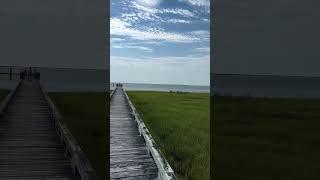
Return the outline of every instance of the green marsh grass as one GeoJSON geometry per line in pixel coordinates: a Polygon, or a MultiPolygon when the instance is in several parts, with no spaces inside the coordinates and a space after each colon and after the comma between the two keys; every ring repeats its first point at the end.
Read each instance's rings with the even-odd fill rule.
{"type": "Polygon", "coordinates": [[[4,99],[9,92],[8,90],[1,90],[0,88],[0,102],[4,99]]]}
{"type": "Polygon", "coordinates": [[[91,163],[95,169],[100,179],[107,179],[107,171],[106,173],[107,165],[107,146],[106,142],[107,132],[107,103],[109,97],[107,93],[97,93],[93,92],[83,93],[71,93],[49,93],[50,98],[51,98],[61,114],[64,122],[75,138],[80,145],[83,150],[86,154],[91,163]]]}
{"type": "Polygon", "coordinates": [[[209,118],[210,120],[210,102],[209,93],[181,93],[157,92],[127,91],[128,95],[138,111],[156,142],[159,145],[162,152],[174,170],[179,179],[200,180],[208,180],[210,171],[210,151],[209,146],[210,126],[209,118]]]}
{"type": "Polygon", "coordinates": [[[320,100],[302,99],[277,99],[255,98],[238,98],[216,97],[211,99],[213,100],[213,106],[211,110],[213,116],[214,124],[212,140],[216,148],[214,150],[215,175],[214,179],[225,180],[233,179],[242,180],[290,180],[313,179],[319,179],[320,175],[319,167],[320,157],[320,100]]]}

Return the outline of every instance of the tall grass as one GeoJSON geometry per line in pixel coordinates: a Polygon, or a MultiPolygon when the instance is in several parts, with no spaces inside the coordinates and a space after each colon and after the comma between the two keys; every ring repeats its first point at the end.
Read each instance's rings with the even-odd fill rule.
{"type": "Polygon", "coordinates": [[[254,98],[233,98],[219,97],[214,99],[212,111],[214,121],[213,138],[215,147],[214,151],[215,175],[214,179],[225,180],[233,179],[242,180],[287,180],[316,179],[320,178],[319,168],[320,156],[320,100],[300,99],[276,99],[254,98]]]}
{"type": "Polygon", "coordinates": [[[180,179],[201,180],[205,180],[209,179],[210,165],[210,156],[209,141],[210,127],[209,116],[210,112],[209,101],[209,94],[201,93],[178,93],[156,92],[128,92],[129,97],[137,109],[156,142],[172,167],[180,179]]]}
{"type": "Polygon", "coordinates": [[[107,179],[107,144],[106,140],[107,134],[107,106],[108,102],[107,98],[109,98],[106,93],[49,93],[50,98],[51,98],[59,110],[63,117],[64,122],[70,130],[83,150],[86,154],[91,163],[95,169],[100,179],[107,179]]]}
{"type": "Polygon", "coordinates": [[[1,102],[6,96],[9,92],[6,90],[1,90],[0,88],[0,104],[1,102]]]}

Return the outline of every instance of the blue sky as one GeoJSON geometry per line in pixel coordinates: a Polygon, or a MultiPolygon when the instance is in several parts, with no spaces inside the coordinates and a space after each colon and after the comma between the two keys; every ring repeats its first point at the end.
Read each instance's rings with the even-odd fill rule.
{"type": "Polygon", "coordinates": [[[210,77],[210,12],[209,13],[210,0],[111,0],[110,38],[111,48],[110,64],[111,82],[167,84],[202,85],[209,85],[210,77]]]}

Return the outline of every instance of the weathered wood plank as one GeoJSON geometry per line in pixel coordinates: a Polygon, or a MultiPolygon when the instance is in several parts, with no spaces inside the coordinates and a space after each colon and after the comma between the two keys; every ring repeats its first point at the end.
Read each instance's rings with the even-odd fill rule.
{"type": "Polygon", "coordinates": [[[116,88],[113,92],[110,103],[110,179],[149,179],[147,180],[157,179],[158,175],[158,170],[156,165],[151,156],[147,151],[146,144],[143,138],[140,134],[136,123],[132,117],[129,107],[122,89],[116,88]]]}
{"type": "Polygon", "coordinates": [[[140,116],[133,105],[125,91],[123,91],[127,102],[128,102],[129,108],[132,113],[132,116],[136,123],[137,122],[138,129],[144,140],[145,140],[148,151],[152,156],[155,161],[156,165],[158,169],[158,178],[162,180],[175,180],[176,178],[174,172],[169,164],[165,158],[162,154],[159,148],[156,144],[151,135],[140,116]]]}
{"type": "Polygon", "coordinates": [[[7,107],[0,120],[0,179],[66,179],[75,180],[80,178],[73,172],[70,160],[65,156],[65,149],[56,131],[54,122],[53,122],[48,105],[43,96],[36,82],[22,81],[7,107]]]}

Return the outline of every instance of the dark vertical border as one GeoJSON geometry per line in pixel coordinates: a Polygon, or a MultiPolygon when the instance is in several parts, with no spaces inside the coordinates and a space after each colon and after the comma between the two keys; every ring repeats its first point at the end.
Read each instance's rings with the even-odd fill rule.
{"type": "Polygon", "coordinates": [[[107,165],[106,169],[107,175],[107,179],[109,179],[110,175],[110,98],[110,88],[109,90],[110,84],[110,0],[102,0],[106,2],[105,3],[103,8],[105,8],[105,16],[104,20],[105,24],[105,44],[106,42],[105,50],[107,65],[107,78],[107,89],[108,91],[106,99],[107,101],[107,120],[107,133],[106,142],[107,150],[106,155],[107,165]]]}
{"type": "Polygon", "coordinates": [[[213,106],[213,69],[214,63],[216,56],[216,15],[215,17],[216,0],[212,0],[211,2],[210,0],[210,170],[210,179],[214,179],[214,159],[215,155],[214,138],[214,129],[213,106]]]}

